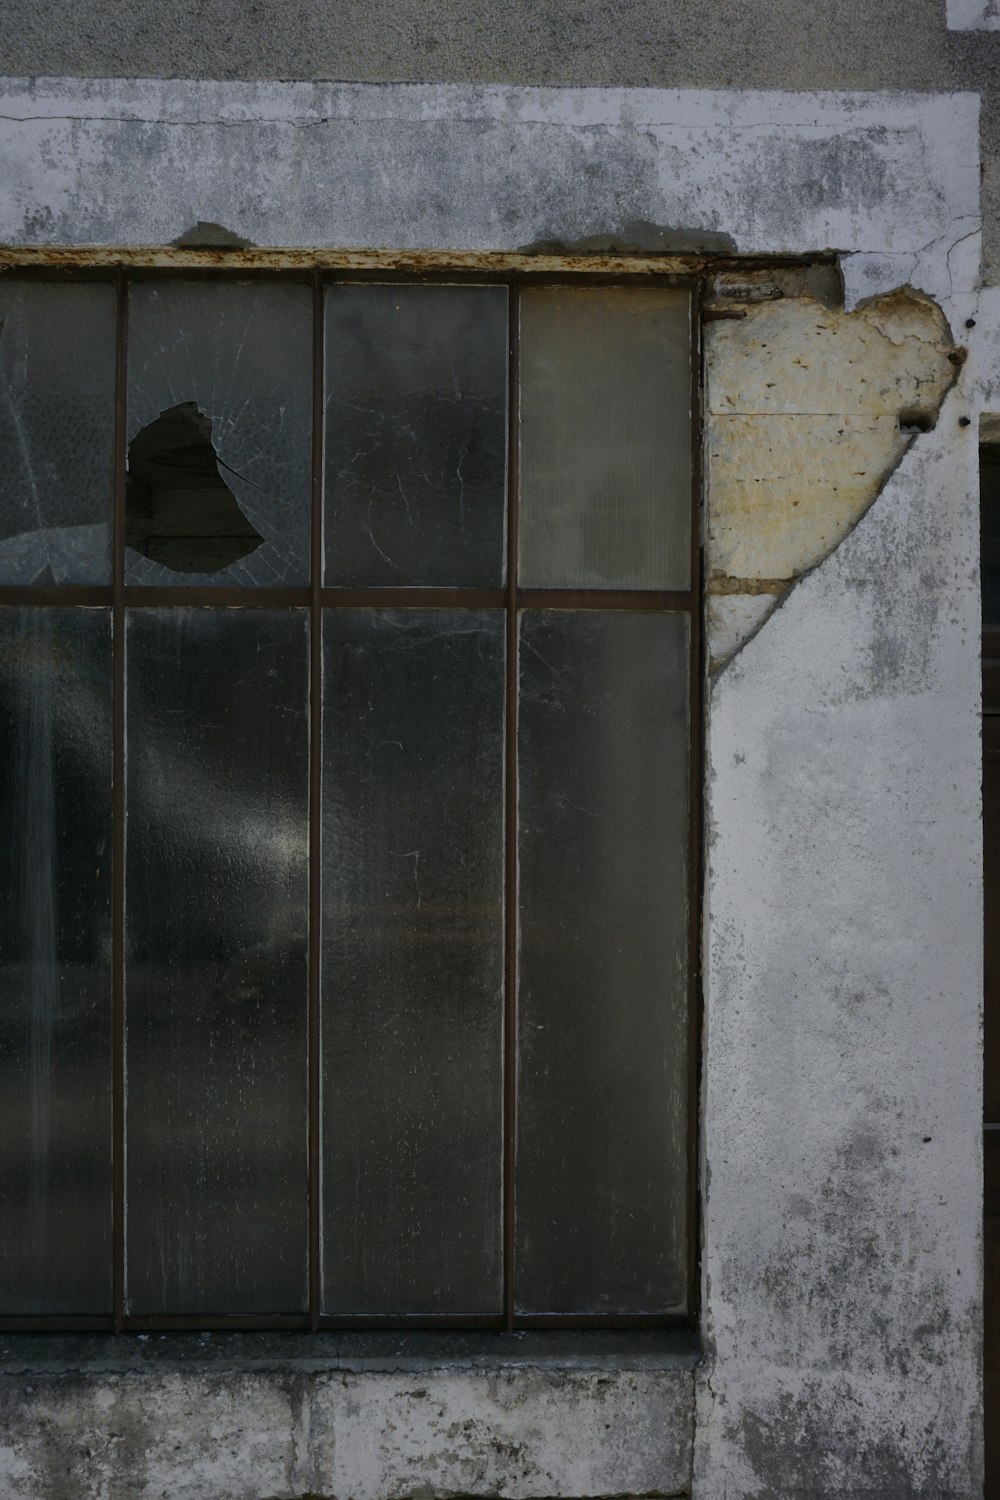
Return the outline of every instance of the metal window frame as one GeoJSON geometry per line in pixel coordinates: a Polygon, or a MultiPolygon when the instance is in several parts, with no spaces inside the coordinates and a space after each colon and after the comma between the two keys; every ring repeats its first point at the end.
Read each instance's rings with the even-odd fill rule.
{"type": "Polygon", "coordinates": [[[691,1327],[698,1320],[698,1114],[701,1033],[701,897],[703,876],[704,654],[703,632],[702,331],[709,271],[648,258],[550,258],[540,263],[521,256],[476,256],[474,265],[427,257],[350,257],[337,264],[245,264],[252,257],[227,255],[110,257],[69,251],[60,263],[49,255],[4,255],[0,269],[22,279],[115,281],[117,305],[112,584],[93,586],[0,586],[0,606],[106,607],[111,608],[113,816],[112,951],[113,1313],[107,1316],[0,1316],[0,1331],[428,1330],[607,1329],[691,1327]],[[126,1312],[125,1237],[125,784],[125,613],[134,608],[171,606],[310,610],[309,936],[308,943],[308,1312],[300,1315],[136,1315],[126,1312]],[[502,1309],[498,1314],[323,1315],[320,1310],[321,841],[320,836],[322,615],[336,607],[501,608],[505,611],[504,1003],[502,1309]],[[517,863],[516,859],[518,618],[527,609],[676,611],[690,617],[688,911],[687,1294],[685,1311],[656,1314],[522,1314],[514,1306],[515,1255],[517,863]],[[127,427],[128,288],[140,280],[251,279],[306,282],[312,290],[311,559],[308,587],[136,586],[125,584],[127,427]],[[322,516],[325,287],[347,282],[502,285],[508,288],[506,584],[500,588],[330,587],[322,585],[322,516]],[[685,591],[522,589],[517,583],[519,410],[519,289],[536,286],[676,286],[690,292],[691,420],[691,519],[690,588],[685,591]]]}

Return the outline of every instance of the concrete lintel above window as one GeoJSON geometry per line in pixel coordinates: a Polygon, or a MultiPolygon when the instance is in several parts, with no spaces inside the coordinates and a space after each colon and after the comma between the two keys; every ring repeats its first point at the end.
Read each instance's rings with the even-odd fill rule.
{"type": "Polygon", "coordinates": [[[252,246],[356,249],[751,255],[839,252],[844,256],[847,301],[908,282],[941,300],[975,277],[979,221],[978,100],[975,94],[827,93],[434,85],[64,79],[0,79],[0,145],[7,168],[0,192],[0,241],[17,246],[206,246],[220,255],[252,246]]]}

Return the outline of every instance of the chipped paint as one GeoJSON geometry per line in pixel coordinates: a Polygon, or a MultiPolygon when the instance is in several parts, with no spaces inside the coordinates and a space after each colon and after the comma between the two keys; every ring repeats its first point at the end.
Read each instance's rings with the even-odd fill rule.
{"type": "Polygon", "coordinates": [[[832,551],[864,515],[918,432],[930,429],[963,361],[941,309],[928,298],[906,288],[871,299],[848,314],[806,296],[750,302],[741,320],[713,322],[706,330],[707,590],[712,599],[708,614],[708,639],[712,669],[723,665],[759,626],[795,581],[832,551]],[[735,601],[764,594],[772,597],[770,608],[735,601]]]}

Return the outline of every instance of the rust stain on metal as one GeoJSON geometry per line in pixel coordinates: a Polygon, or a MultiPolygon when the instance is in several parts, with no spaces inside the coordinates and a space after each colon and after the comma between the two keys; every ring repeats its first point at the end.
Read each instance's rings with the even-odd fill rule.
{"type": "Polygon", "coordinates": [[[185,247],[38,246],[34,247],[0,247],[0,271],[33,268],[95,269],[110,268],[143,269],[218,269],[234,270],[399,272],[408,274],[529,272],[539,274],[577,272],[593,275],[689,275],[705,267],[708,257],[695,255],[528,254],[516,252],[400,250],[382,251],[361,249],[185,247]]]}

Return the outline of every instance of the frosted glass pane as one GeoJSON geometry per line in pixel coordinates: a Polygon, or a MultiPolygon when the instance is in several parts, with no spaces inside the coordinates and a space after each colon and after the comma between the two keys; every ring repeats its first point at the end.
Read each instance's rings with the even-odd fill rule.
{"type": "Polygon", "coordinates": [[[392,285],[339,285],[327,292],[326,497],[326,583],[349,585],[499,586],[503,580],[506,456],[507,292],[504,287],[392,285]]]}
{"type": "Polygon", "coordinates": [[[501,1298],[503,767],[504,618],[502,612],[436,611],[336,611],[325,619],[324,656],[325,704],[323,884],[324,1164],[324,1306],[327,1311],[398,1312],[498,1312],[501,1298]]]}
{"type": "Polygon", "coordinates": [[[127,582],[139,584],[301,585],[308,582],[311,474],[311,401],[312,299],[308,286],[258,282],[175,281],[132,285],[129,292],[127,582]]]}
{"type": "Polygon", "coordinates": [[[111,1018],[110,943],[111,915],[111,628],[109,611],[0,610],[0,784],[0,1314],[108,1315],[111,1311],[111,1018]]]}
{"type": "Polygon", "coordinates": [[[691,446],[689,294],[681,289],[619,288],[526,288],[520,295],[520,443],[519,582],[523,587],[685,590],[690,580],[691,446]]]}
{"type": "Polygon", "coordinates": [[[127,1277],[129,1308],[134,1313],[294,1312],[304,1308],[306,1291],[306,1125],[308,694],[306,618],[299,612],[143,609],[129,616],[127,636],[127,792],[129,799],[126,874],[127,1277]]]}
{"type": "Polygon", "coordinates": [[[685,1295],[687,1003],[688,617],[656,613],[525,613],[520,620],[518,1095],[515,1300],[522,1312],[639,1313],[680,1309],[685,1295]]]}
{"type": "Polygon", "coordinates": [[[116,295],[112,285],[93,283],[71,285],[0,279],[0,585],[110,583],[113,474],[116,295]]]}

